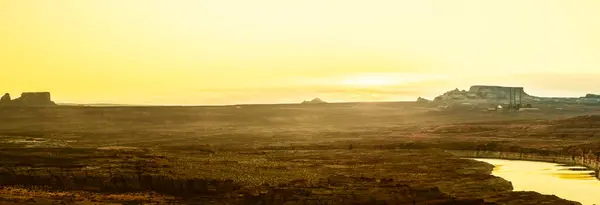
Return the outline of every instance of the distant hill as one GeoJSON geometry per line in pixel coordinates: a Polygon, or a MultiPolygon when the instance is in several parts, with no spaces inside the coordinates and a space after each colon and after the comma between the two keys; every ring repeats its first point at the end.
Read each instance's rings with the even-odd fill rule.
{"type": "Polygon", "coordinates": [[[600,95],[596,94],[588,94],[584,97],[587,98],[600,98],[600,95]]]}
{"type": "Polygon", "coordinates": [[[510,96],[514,95],[517,98],[521,99],[523,103],[541,104],[546,103],[561,104],[600,104],[600,96],[592,94],[589,94],[583,97],[541,97],[530,95],[524,91],[523,87],[490,86],[487,85],[473,85],[468,91],[456,89],[446,92],[436,97],[433,101],[437,103],[451,104],[456,103],[486,103],[499,104],[508,103],[510,96]]]}
{"type": "Polygon", "coordinates": [[[319,98],[316,98],[310,101],[304,101],[300,104],[324,104],[328,103],[319,98]]]}

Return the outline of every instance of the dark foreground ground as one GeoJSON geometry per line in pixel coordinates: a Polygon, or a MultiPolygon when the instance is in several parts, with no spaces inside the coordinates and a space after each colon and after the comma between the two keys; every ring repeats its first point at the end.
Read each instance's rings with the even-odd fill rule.
{"type": "Polygon", "coordinates": [[[600,151],[600,117],[587,115],[600,113],[597,107],[579,107],[569,110],[543,109],[539,112],[501,113],[470,110],[438,112],[413,103],[363,103],[357,104],[299,105],[262,105],[218,107],[114,107],[0,108],[0,204],[51,204],[58,202],[69,204],[405,204],[474,204],[575,204],[552,196],[546,196],[531,192],[513,192],[510,182],[490,175],[492,165],[453,156],[443,150],[485,150],[572,154],[594,154],[600,151]]]}

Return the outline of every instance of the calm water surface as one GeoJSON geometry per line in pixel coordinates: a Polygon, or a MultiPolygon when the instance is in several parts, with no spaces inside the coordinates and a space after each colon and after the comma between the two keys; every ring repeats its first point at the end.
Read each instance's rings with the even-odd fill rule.
{"type": "Polygon", "coordinates": [[[561,198],[574,201],[578,201],[584,205],[600,205],[600,182],[594,176],[594,172],[578,166],[568,166],[552,163],[527,161],[513,160],[489,159],[474,159],[474,160],[486,162],[495,166],[492,174],[512,182],[515,191],[533,191],[549,195],[555,195],[561,198]]]}

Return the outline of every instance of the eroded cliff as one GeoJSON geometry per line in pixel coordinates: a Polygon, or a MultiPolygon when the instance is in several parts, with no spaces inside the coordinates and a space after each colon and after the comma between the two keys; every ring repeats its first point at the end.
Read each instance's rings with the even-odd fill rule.
{"type": "Polygon", "coordinates": [[[509,103],[510,96],[513,95],[517,101],[526,104],[553,103],[566,104],[600,104],[600,96],[591,94],[589,94],[583,97],[575,98],[563,97],[565,98],[547,97],[540,97],[531,95],[525,92],[523,87],[490,86],[486,85],[474,85],[468,90],[459,90],[458,88],[447,92],[435,98],[433,102],[446,104],[461,103],[471,103],[478,104],[482,103],[503,104],[509,103]]]}
{"type": "Polygon", "coordinates": [[[7,106],[28,107],[36,107],[53,106],[57,106],[51,99],[51,94],[48,92],[23,92],[20,97],[13,100],[11,100],[10,94],[6,93],[0,100],[0,106],[7,106]]]}

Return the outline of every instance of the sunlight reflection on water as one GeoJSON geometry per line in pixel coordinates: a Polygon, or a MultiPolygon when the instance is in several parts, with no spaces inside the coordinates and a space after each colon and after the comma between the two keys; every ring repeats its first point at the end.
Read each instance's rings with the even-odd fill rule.
{"type": "Polygon", "coordinates": [[[553,163],[512,160],[490,159],[474,159],[474,160],[486,162],[495,166],[492,174],[512,182],[515,191],[535,191],[544,194],[551,195],[555,195],[562,198],[574,201],[578,201],[584,205],[589,205],[600,204],[600,194],[596,194],[600,191],[600,182],[594,176],[594,171],[583,169],[586,167],[574,166],[564,166],[553,163]]]}

